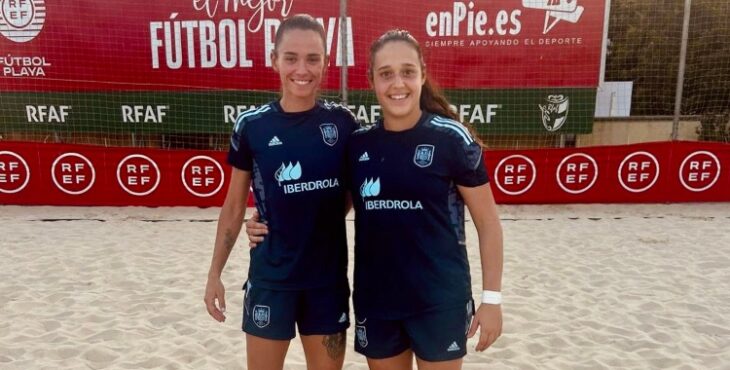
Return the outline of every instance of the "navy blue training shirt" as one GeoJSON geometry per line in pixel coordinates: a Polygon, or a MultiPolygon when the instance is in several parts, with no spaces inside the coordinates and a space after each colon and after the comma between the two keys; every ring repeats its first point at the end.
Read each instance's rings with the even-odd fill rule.
{"type": "Polygon", "coordinates": [[[232,134],[228,160],[231,165],[244,171],[252,172],[252,186],[257,208],[263,222],[267,223],[269,232],[262,242],[250,252],[249,280],[255,285],[270,289],[304,289],[346,283],[347,247],[344,215],[345,205],[344,161],[346,145],[351,133],[359,127],[353,115],[339,104],[318,102],[310,111],[292,113],[285,113],[278,102],[272,102],[243,113],[238,117],[232,134]]]}
{"type": "Polygon", "coordinates": [[[462,124],[440,116],[424,112],[416,125],[409,130],[397,132],[384,130],[382,121],[371,127],[355,131],[350,139],[348,151],[348,181],[356,211],[354,304],[357,315],[387,319],[399,319],[426,311],[462,306],[471,296],[471,286],[464,231],[464,203],[456,186],[476,187],[489,181],[482,159],[482,150],[462,124]]]}

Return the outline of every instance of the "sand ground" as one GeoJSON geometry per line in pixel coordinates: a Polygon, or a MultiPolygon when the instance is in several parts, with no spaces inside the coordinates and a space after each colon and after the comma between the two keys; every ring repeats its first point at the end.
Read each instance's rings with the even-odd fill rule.
{"type": "MultiPolygon", "coordinates": [[[[730,369],[730,204],[632,205],[500,206],[505,238],[504,305],[504,334],[493,347],[479,354],[473,350],[476,340],[471,340],[463,369],[730,369]]],[[[0,206],[0,369],[245,369],[245,343],[240,328],[243,293],[240,289],[248,264],[247,246],[241,237],[222,278],[227,288],[228,320],[221,325],[208,317],[202,299],[213,242],[218,208],[89,208],[0,206]]],[[[475,229],[468,223],[468,246],[474,280],[478,282],[480,275],[475,229]]],[[[365,359],[351,350],[355,331],[349,330],[345,369],[366,369],[365,359]]],[[[295,339],[286,361],[286,369],[306,369],[301,345],[295,339]]],[[[348,229],[352,238],[352,215],[348,216],[348,229]]],[[[475,283],[473,290],[477,294],[482,287],[475,283]]]]}

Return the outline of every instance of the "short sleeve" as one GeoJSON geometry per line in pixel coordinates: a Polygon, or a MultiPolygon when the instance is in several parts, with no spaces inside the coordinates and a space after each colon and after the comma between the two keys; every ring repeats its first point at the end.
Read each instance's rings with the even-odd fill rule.
{"type": "Polygon", "coordinates": [[[227,160],[230,165],[244,171],[252,171],[253,167],[253,156],[246,133],[246,126],[247,120],[243,115],[239,115],[234,126],[232,136],[231,134],[230,146],[227,160]]]}
{"type": "Polygon", "coordinates": [[[468,187],[476,187],[488,183],[489,179],[484,162],[482,147],[476,141],[472,141],[468,144],[463,141],[458,141],[455,146],[454,154],[455,158],[452,175],[456,184],[468,187]]]}

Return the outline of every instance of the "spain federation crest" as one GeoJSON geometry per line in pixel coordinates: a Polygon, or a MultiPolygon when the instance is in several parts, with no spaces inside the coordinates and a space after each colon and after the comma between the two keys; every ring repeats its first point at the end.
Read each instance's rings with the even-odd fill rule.
{"type": "Polygon", "coordinates": [[[253,320],[256,326],[260,328],[263,328],[269,325],[270,321],[270,307],[261,305],[255,305],[253,309],[253,320]]]}
{"type": "Polygon", "coordinates": [[[432,163],[435,148],[433,145],[425,144],[421,144],[416,147],[413,162],[419,167],[424,168],[430,166],[432,163]]]}
{"type": "Polygon", "coordinates": [[[356,335],[359,345],[363,348],[367,347],[368,343],[366,331],[366,327],[364,326],[356,325],[356,335]]]}
{"type": "Polygon", "coordinates": [[[323,140],[326,144],[330,146],[334,146],[338,139],[338,133],[337,126],[332,123],[324,123],[320,125],[320,129],[322,134],[323,140]]]}
{"type": "Polygon", "coordinates": [[[547,131],[554,132],[560,129],[566,121],[568,116],[569,98],[563,95],[551,95],[546,98],[548,103],[544,105],[539,104],[539,107],[542,113],[542,122],[547,131]]]}

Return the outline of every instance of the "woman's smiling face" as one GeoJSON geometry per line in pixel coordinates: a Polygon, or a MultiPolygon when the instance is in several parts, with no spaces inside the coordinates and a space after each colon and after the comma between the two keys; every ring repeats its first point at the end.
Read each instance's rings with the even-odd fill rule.
{"type": "Polygon", "coordinates": [[[420,100],[422,87],[425,81],[425,76],[418,53],[411,45],[402,41],[387,42],[374,56],[372,68],[372,83],[377,99],[381,106],[385,119],[395,119],[416,122],[421,115],[420,100]]]}
{"type": "Polygon", "coordinates": [[[304,100],[314,100],[322,80],[325,68],[325,51],[321,36],[316,32],[309,30],[292,29],[285,32],[271,57],[274,70],[279,73],[282,89],[283,97],[287,99],[304,100]]]}

